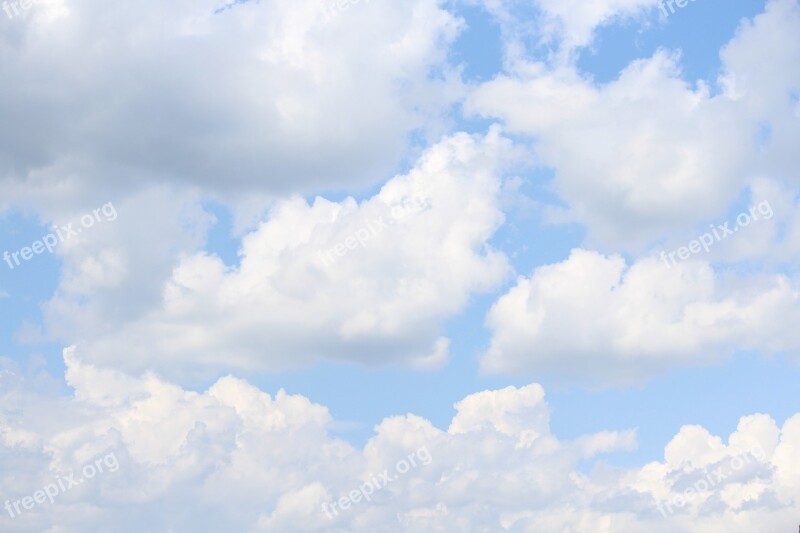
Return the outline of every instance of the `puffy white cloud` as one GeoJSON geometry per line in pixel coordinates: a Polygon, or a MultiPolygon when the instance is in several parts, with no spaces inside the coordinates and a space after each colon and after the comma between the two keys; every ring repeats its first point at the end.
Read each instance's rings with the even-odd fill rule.
{"type": "Polygon", "coordinates": [[[576,248],[564,262],[537,268],[530,277],[520,277],[516,285],[497,300],[485,321],[492,331],[491,343],[481,362],[484,371],[506,373],[540,371],[556,374],[598,386],[635,382],[675,366],[709,364],[738,348],[757,348],[767,352],[795,352],[800,345],[795,325],[798,318],[797,283],[782,275],[738,279],[718,277],[706,262],[688,261],[675,264],[654,257],[642,259],[628,266],[621,256],[607,256],[576,248]]]}
{"type": "MultiPolygon", "coordinates": [[[[48,379],[0,371],[0,492],[12,502],[113,451],[120,470],[106,473],[12,520],[0,509],[2,531],[325,531],[776,531],[794,527],[798,511],[800,414],[780,425],[765,414],[745,417],[727,440],[699,426],[686,426],[665,446],[664,459],[636,468],[615,468],[596,460],[599,454],[636,448],[635,430],[609,430],[562,441],[552,434],[544,390],[538,385],[479,392],[462,399],[447,430],[413,414],[385,418],[362,450],[329,435],[333,420],[325,407],[282,391],[272,396],[235,377],[224,377],[203,392],[189,391],[152,373],[137,377],[95,365],[184,375],[224,368],[271,370],[327,359],[433,368],[446,362],[449,346],[441,325],[464,308],[471,295],[496,288],[510,271],[505,255],[486,245],[503,221],[503,165],[517,154],[495,128],[484,137],[456,134],[428,150],[414,167],[363,201],[269,197],[271,193],[372,183],[395,165],[410,130],[437,131],[439,115],[462,91],[445,58],[460,23],[434,0],[360,2],[328,17],[316,1],[241,3],[214,15],[211,1],[115,6],[79,0],[39,3],[26,20],[0,20],[0,76],[12,81],[0,91],[0,190],[4,201],[27,201],[55,221],[72,215],[88,189],[102,203],[117,189],[120,219],[60,248],[65,274],[47,309],[51,331],[81,346],[64,354],[71,397],[63,397],[48,379]],[[244,235],[237,266],[198,250],[211,220],[197,205],[209,190],[270,212],[244,235]],[[401,474],[367,501],[323,510],[376,476],[401,474]],[[14,113],[27,113],[26,128],[15,127],[14,113]],[[405,474],[396,469],[413,458],[417,463],[405,474]],[[42,72],[56,82],[42,85],[42,72]]],[[[567,63],[514,62],[509,73],[481,86],[468,101],[469,112],[501,118],[509,130],[534,136],[538,160],[556,170],[556,189],[569,208],[551,217],[583,222],[598,245],[633,249],[722,213],[747,185],[770,200],[784,226],[779,259],[796,259],[796,201],[779,182],[796,170],[798,51],[793,39],[800,25],[797,1],[775,0],[724,49],[723,93],[683,81],[677,55],[663,51],[632,64],[612,83],[597,85],[567,63]],[[766,123],[767,139],[755,140],[766,123]]],[[[492,372],[552,372],[596,384],[635,382],[675,365],[711,363],[736,348],[759,347],[770,353],[799,348],[796,282],[784,274],[741,278],[716,275],[707,263],[689,261],[670,268],[653,257],[632,261],[577,249],[562,263],[540,267],[501,297],[486,318],[493,335],[482,368],[492,372]]],[[[590,43],[596,27],[655,7],[655,0],[538,1],[544,38],[553,37],[565,53],[590,43]]],[[[775,221],[752,232],[726,259],[759,258],[779,236],[775,221]]]]}
{"type": "Polygon", "coordinates": [[[171,274],[176,262],[182,255],[193,253],[205,243],[207,233],[215,219],[201,208],[199,195],[186,193],[167,186],[153,186],[103,204],[114,209],[105,210],[113,216],[100,213],[98,222],[88,229],[81,226],[80,218],[100,206],[101,200],[83,210],[73,210],[54,213],[54,227],[63,227],[71,224],[79,233],[58,244],[54,251],[63,262],[59,287],[44,309],[49,316],[65,318],[49,320],[51,336],[68,336],[91,330],[104,330],[121,321],[132,320],[159,303],[164,284],[171,274]],[[97,313],[87,312],[90,307],[101,310],[97,313]]]}
{"type": "MultiPolygon", "coordinates": [[[[505,256],[486,245],[504,218],[500,209],[502,169],[515,158],[515,148],[496,128],[485,136],[454,135],[429,149],[409,173],[389,180],[376,195],[359,203],[351,198],[336,203],[317,196],[311,203],[297,197],[275,203],[266,220],[242,238],[239,266],[226,265],[218,256],[187,252],[166,277],[160,274],[143,284],[159,290],[157,301],[120,316],[115,310],[126,305],[114,297],[140,284],[125,268],[114,275],[117,254],[132,255],[139,247],[147,255],[146,245],[160,219],[135,230],[136,247],[119,242],[119,251],[97,246],[87,258],[85,251],[71,263],[57,295],[47,306],[52,327],[71,342],[80,342],[82,354],[91,360],[112,360],[123,368],[174,370],[192,368],[193,373],[220,367],[272,369],[303,365],[320,358],[357,361],[368,364],[403,362],[423,369],[442,365],[447,357],[449,340],[441,335],[442,321],[463,309],[471,294],[494,289],[511,271],[505,256]]],[[[173,241],[168,234],[160,242],[165,246],[173,241]]],[[[120,222],[131,208],[121,210],[120,222]]]]}
{"type": "Polygon", "coordinates": [[[682,78],[679,53],[660,50],[651,57],[632,62],[612,81],[603,85],[580,73],[573,63],[551,65],[523,59],[510,66],[509,72],[481,85],[467,100],[466,109],[472,113],[501,119],[510,130],[532,136],[540,164],[555,170],[554,188],[566,203],[566,209],[551,209],[552,221],[576,221],[588,227],[591,246],[641,251],[643,246],[721,215],[755,177],[764,176],[796,183],[797,154],[793,148],[800,123],[795,110],[800,92],[800,52],[793,36],[800,32],[800,4],[795,0],[775,0],[768,2],[764,13],[746,23],[722,51],[721,91],[702,82],[690,84],[682,78]]]}
{"type": "Polygon", "coordinates": [[[386,418],[362,450],[328,435],[332,420],[327,408],[281,391],[273,397],[234,377],[223,378],[203,392],[190,392],[152,375],[133,377],[87,364],[66,350],[67,381],[75,392],[69,398],[41,389],[35,376],[24,377],[7,369],[0,374],[0,466],[5,474],[0,482],[1,498],[13,502],[73,473],[82,480],[84,466],[113,455],[114,462],[103,462],[104,471],[12,519],[5,509],[0,521],[3,531],[56,531],[64,533],[92,530],[139,531],[143,530],[340,531],[500,530],[519,531],[749,531],[765,528],[777,531],[795,523],[800,473],[795,461],[800,439],[800,414],[780,426],[767,415],[743,416],[736,431],[725,440],[698,426],[685,426],[665,447],[664,460],[629,469],[612,468],[596,458],[601,453],[631,449],[636,445],[634,431],[607,431],[567,441],[558,440],[549,430],[549,411],[540,385],[475,393],[457,404],[451,427],[446,431],[413,414],[386,418]],[[335,509],[329,506],[369,483],[381,488],[335,509]],[[588,472],[578,466],[586,458],[595,464],[588,472]]]}
{"type": "Polygon", "coordinates": [[[628,66],[618,79],[600,88],[568,68],[551,71],[540,65],[529,65],[520,76],[502,76],[482,86],[469,100],[469,109],[482,114],[501,117],[510,130],[535,135],[535,150],[541,164],[556,169],[554,188],[569,206],[560,217],[586,224],[593,241],[619,249],[644,245],[672,231],[721,212],[736,195],[744,183],[747,158],[753,151],[754,125],[740,122],[726,96],[712,96],[704,85],[694,90],[680,79],[676,56],[661,51],[652,58],[638,61],[628,66]]]}

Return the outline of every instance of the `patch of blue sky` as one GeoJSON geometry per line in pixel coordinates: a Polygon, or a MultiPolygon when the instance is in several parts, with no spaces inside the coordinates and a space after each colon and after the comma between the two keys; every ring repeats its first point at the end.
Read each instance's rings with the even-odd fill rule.
{"type": "Polygon", "coordinates": [[[663,458],[663,449],[682,426],[694,424],[701,425],[724,440],[735,430],[741,416],[761,413],[768,414],[780,425],[795,413],[797,406],[787,401],[800,377],[800,367],[780,356],[768,357],[749,351],[741,351],[719,364],[698,368],[686,368],[675,370],[648,382],[642,386],[594,391],[562,387],[543,379],[552,409],[552,430],[559,438],[576,438],[582,434],[613,429],[638,428],[639,449],[634,452],[622,452],[609,455],[607,461],[624,466],[640,465],[644,462],[663,458]]]}
{"type": "Polygon", "coordinates": [[[469,83],[482,82],[489,80],[502,70],[503,48],[499,24],[489,16],[480,6],[459,4],[456,10],[457,15],[464,21],[465,26],[451,50],[450,58],[452,62],[463,67],[462,74],[464,80],[469,83]]]}
{"type": "Polygon", "coordinates": [[[240,257],[238,253],[241,246],[241,240],[234,233],[234,216],[230,208],[216,201],[208,200],[201,205],[204,211],[213,215],[216,221],[210,227],[206,237],[206,250],[220,257],[227,266],[236,267],[240,264],[240,257]]]}
{"type": "MultiPolygon", "coordinates": [[[[33,358],[44,358],[48,372],[56,376],[63,375],[62,347],[59,343],[46,340],[43,336],[44,330],[42,304],[52,297],[57,287],[61,262],[56,255],[45,251],[24,262],[19,255],[20,265],[12,257],[10,266],[5,260],[0,265],[0,356],[9,358],[25,368],[33,358]]],[[[8,212],[0,218],[0,253],[6,252],[13,253],[30,246],[51,232],[51,228],[42,224],[36,219],[14,212],[8,212]]]]}
{"type": "Polygon", "coordinates": [[[741,0],[734,2],[726,0],[695,0],[666,17],[657,8],[645,22],[633,20],[601,27],[597,32],[593,46],[582,51],[577,65],[583,72],[590,73],[597,83],[606,83],[617,78],[621,70],[633,60],[652,56],[659,48],[681,51],[681,65],[684,79],[693,84],[699,80],[705,80],[713,91],[718,90],[716,82],[721,70],[720,51],[734,36],[743,18],[751,18],[764,10],[764,0],[741,0]]]}

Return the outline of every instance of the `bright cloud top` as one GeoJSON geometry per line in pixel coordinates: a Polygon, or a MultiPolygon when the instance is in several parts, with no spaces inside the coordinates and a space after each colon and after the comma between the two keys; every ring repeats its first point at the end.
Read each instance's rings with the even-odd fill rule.
{"type": "Polygon", "coordinates": [[[795,352],[800,346],[795,325],[798,319],[797,284],[783,275],[767,276],[760,279],[720,280],[706,262],[692,261],[671,265],[658,258],[644,258],[629,266],[621,256],[607,256],[578,248],[563,262],[537,268],[530,277],[520,277],[516,285],[497,301],[487,316],[487,324],[492,331],[491,344],[482,361],[483,370],[503,373],[546,371],[597,386],[635,382],[676,366],[709,364],[738,348],[760,349],[766,352],[795,352]]]}
{"type": "MultiPolygon", "coordinates": [[[[112,299],[97,299],[86,307],[81,290],[66,290],[50,305],[59,322],[75,326],[61,326],[74,341],[81,342],[81,352],[93,360],[101,359],[130,368],[218,367],[258,369],[276,369],[305,364],[318,359],[355,360],[369,365],[400,361],[422,369],[439,366],[446,360],[449,342],[440,332],[442,320],[463,309],[471,294],[496,288],[511,272],[505,255],[486,245],[504,218],[500,208],[501,175],[503,167],[516,156],[511,144],[495,129],[486,136],[454,135],[428,150],[408,174],[391,179],[376,196],[359,203],[350,198],[338,203],[317,197],[311,204],[297,198],[278,203],[259,227],[242,239],[240,266],[228,267],[218,257],[197,252],[182,259],[164,286],[160,306],[109,331],[103,305],[115,305],[112,299]]],[[[105,274],[101,268],[76,273],[86,286],[98,287],[91,279],[105,274]]],[[[110,289],[126,284],[126,276],[117,276],[110,289]]]]}
{"type": "Polygon", "coordinates": [[[539,385],[476,393],[459,402],[450,428],[445,431],[412,414],[384,419],[362,451],[328,435],[332,418],[325,407],[281,391],[273,397],[234,377],[223,378],[202,393],[187,391],[151,375],[138,378],[84,364],[69,349],[65,354],[68,382],[76,390],[71,398],[32,391],[37,379],[29,375],[27,386],[13,370],[0,373],[0,464],[6,473],[0,486],[4,499],[30,493],[94,459],[114,454],[119,468],[85,481],[50,504],[46,503],[15,518],[0,517],[4,532],[43,530],[55,522],[65,532],[113,528],[117,531],[216,529],[250,531],[313,531],[317,530],[370,531],[387,526],[396,531],[445,530],[476,531],[485,529],[519,531],[587,530],[616,531],[724,531],[783,530],[795,521],[800,475],[795,459],[800,441],[800,414],[780,427],[766,415],[745,416],[726,442],[698,426],[685,426],[665,447],[664,460],[633,469],[611,469],[596,461],[599,454],[632,449],[636,444],[634,431],[607,431],[561,442],[549,430],[549,410],[539,385]],[[327,516],[321,505],[346,495],[366,481],[394,472],[398,462],[424,447],[427,460],[399,476],[371,498],[327,516]],[[687,495],[686,489],[716,470],[713,486],[687,495]],[[683,505],[672,504],[672,513],[660,513],[657,504],[674,502],[685,496],[683,505]],[[577,462],[588,459],[596,463],[590,472],[582,472],[577,462]]]}

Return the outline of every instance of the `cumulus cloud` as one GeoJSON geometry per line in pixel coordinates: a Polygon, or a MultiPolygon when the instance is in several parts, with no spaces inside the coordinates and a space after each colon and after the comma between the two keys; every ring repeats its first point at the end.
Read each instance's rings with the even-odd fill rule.
{"type": "MultiPolygon", "coordinates": [[[[69,267],[58,294],[48,306],[52,327],[71,342],[80,342],[82,353],[91,360],[113,360],[124,368],[174,370],[191,366],[195,369],[218,368],[276,369],[306,364],[320,358],[375,364],[400,361],[422,369],[441,366],[447,359],[449,340],[441,334],[442,320],[462,310],[472,294],[496,288],[511,272],[506,257],[486,244],[505,218],[500,210],[503,168],[516,157],[514,146],[495,128],[486,136],[455,135],[430,148],[410,172],[388,181],[376,195],[359,203],[351,198],[335,203],[319,196],[311,202],[296,197],[277,202],[264,222],[243,237],[239,265],[226,265],[217,255],[186,253],[162,283],[157,301],[145,310],[114,316],[120,304],[115,296],[130,287],[131,276],[115,267],[118,253],[99,247],[91,260],[81,253],[69,267]]],[[[138,229],[138,240],[148,230],[138,229]]],[[[121,252],[133,253],[120,243],[121,252]]]]}
{"type": "Polygon", "coordinates": [[[5,368],[0,375],[0,465],[6,474],[0,482],[3,499],[15,500],[43,488],[56,477],[78,472],[95,458],[114,454],[119,468],[98,475],[12,519],[5,510],[0,522],[4,531],[170,530],[311,531],[418,531],[422,530],[597,531],[746,531],[795,527],[800,472],[794,461],[800,441],[800,414],[780,426],[767,415],[746,416],[726,441],[698,426],[686,426],[665,446],[664,459],[629,469],[611,467],[598,458],[599,454],[633,449],[637,444],[634,431],[606,431],[563,442],[549,431],[549,410],[540,385],[475,393],[456,404],[456,413],[447,431],[413,414],[385,418],[362,450],[328,435],[332,417],[326,408],[280,390],[274,397],[234,377],[224,377],[203,392],[187,391],[154,375],[134,377],[86,364],[70,349],[66,351],[67,381],[75,392],[68,397],[32,386],[37,380],[5,368]],[[333,511],[330,504],[384,475],[390,478],[370,498],[333,511]],[[578,464],[588,458],[594,465],[588,472],[578,464]],[[411,456],[419,460],[398,469],[411,456]],[[687,487],[703,489],[687,495],[687,487]]]}
{"type": "Polygon", "coordinates": [[[568,204],[566,213],[553,213],[554,221],[577,221],[587,226],[592,240],[617,249],[644,245],[667,234],[673,229],[722,211],[737,194],[745,179],[744,169],[748,154],[753,150],[751,125],[741,124],[725,96],[711,96],[705,85],[693,89],[680,79],[678,57],[662,51],[650,59],[640,60],[628,66],[618,79],[600,88],[568,68],[551,71],[541,65],[530,65],[527,72],[518,78],[503,76],[484,85],[470,98],[469,109],[482,114],[501,117],[510,130],[536,136],[535,151],[541,163],[556,170],[554,188],[568,204]]]}
{"type": "Polygon", "coordinates": [[[598,386],[636,382],[675,366],[712,364],[736,349],[760,349],[766,352],[796,352],[800,344],[794,325],[798,319],[797,282],[783,275],[737,278],[718,277],[706,261],[688,261],[674,264],[655,257],[647,257],[628,265],[622,258],[576,248],[564,262],[538,267],[530,277],[520,277],[515,285],[494,304],[485,321],[492,332],[491,344],[482,359],[482,367],[486,372],[503,373],[543,371],[598,386]]]}
{"type": "MultiPolygon", "coordinates": [[[[603,461],[603,455],[636,449],[636,429],[612,428],[563,440],[553,433],[544,389],[537,384],[476,392],[460,400],[446,429],[410,412],[384,418],[362,449],[331,435],[336,423],[327,407],[283,390],[271,395],[234,376],[223,377],[201,392],[170,382],[227,371],[282,370],[326,360],[435,369],[447,363],[450,343],[443,324],[466,308],[472,295],[496,290],[512,271],[506,255],[488,244],[504,221],[503,207],[520,182],[502,179],[521,154],[497,125],[483,135],[453,134],[427,149],[416,163],[363,200],[302,196],[309,192],[372,187],[395,170],[411,138],[440,139],[445,115],[466,93],[447,55],[463,24],[440,0],[363,0],[343,9],[313,0],[238,2],[182,0],[124,5],[87,0],[43,0],[21,17],[0,19],[0,111],[0,209],[29,208],[47,223],[68,220],[86,206],[113,200],[120,217],[59,247],[64,264],[58,290],[45,307],[49,333],[76,345],[63,353],[69,394],[48,375],[0,361],[0,528],[4,531],[569,531],[778,531],[794,529],[800,507],[800,413],[781,423],[764,414],[745,415],[728,437],[688,424],[665,444],[663,458],[625,469],[603,461]],[[203,249],[213,217],[201,207],[209,195],[235,207],[242,242],[234,265],[203,249]],[[110,453],[119,466],[12,517],[9,508],[110,453]],[[379,480],[365,502],[352,491],[379,480]],[[241,222],[255,212],[256,225],[241,222]]],[[[537,162],[556,171],[553,186],[567,206],[548,210],[549,220],[581,222],[598,251],[577,248],[563,262],[538,267],[501,295],[486,317],[491,337],[481,368],[490,373],[551,373],[594,386],[636,383],[677,365],[711,364],[738,349],[797,353],[798,281],[789,274],[728,275],[697,259],[669,266],[653,255],[627,260],[606,250],[639,251],[725,214],[748,186],[753,200],[770,199],[776,217],[708,259],[727,261],[761,259],[770,250],[778,261],[796,261],[800,228],[795,187],[800,127],[800,4],[795,0],[773,0],[723,48],[719,84],[685,81],[679,52],[663,50],[631,63],[612,82],[600,84],[578,70],[574,52],[591,44],[597,28],[623,18],[655,13],[657,0],[481,0],[503,23],[507,71],[474,89],[465,103],[466,113],[502,120],[504,131],[533,138],[537,162]],[[542,63],[528,55],[530,28],[517,16],[529,6],[537,12],[534,42],[556,48],[542,63]]]]}
{"type": "Polygon", "coordinates": [[[683,79],[678,51],[659,50],[651,57],[633,61],[612,81],[601,85],[579,71],[573,63],[551,65],[526,59],[512,65],[509,72],[481,85],[468,98],[465,109],[474,114],[499,118],[510,130],[532,136],[535,142],[534,150],[541,164],[555,171],[553,187],[568,206],[551,209],[550,218],[554,222],[572,221],[587,225],[591,246],[640,251],[644,246],[704,220],[722,215],[752,179],[763,175],[796,183],[796,150],[791,150],[800,124],[795,110],[800,87],[800,53],[792,36],[800,32],[800,5],[794,0],[773,0],[753,22],[746,22],[722,52],[723,72],[718,89],[703,82],[690,83],[683,79]],[[774,58],[768,62],[758,59],[767,56],[774,58]]]}
{"type": "Polygon", "coordinates": [[[128,189],[152,181],[187,184],[221,194],[238,191],[307,192],[313,187],[335,189],[378,182],[394,170],[411,130],[438,132],[440,116],[460,93],[458,75],[447,65],[447,50],[459,31],[460,21],[433,0],[364,2],[331,18],[319,0],[247,2],[219,12],[224,2],[215,0],[111,4],[94,0],[37,2],[20,17],[0,17],[0,78],[6,81],[0,88],[0,188],[4,201],[30,202],[57,189],[62,197],[96,189],[128,189]]]}

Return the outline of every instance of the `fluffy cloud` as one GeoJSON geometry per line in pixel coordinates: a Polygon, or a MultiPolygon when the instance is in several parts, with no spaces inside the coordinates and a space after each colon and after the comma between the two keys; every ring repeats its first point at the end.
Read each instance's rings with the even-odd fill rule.
{"type": "Polygon", "coordinates": [[[146,310],[120,315],[113,312],[121,305],[115,296],[129,288],[132,277],[123,271],[113,276],[115,252],[96,248],[90,261],[83,251],[69,268],[58,294],[48,306],[52,327],[71,342],[81,342],[81,352],[91,360],[112,359],[124,368],[173,370],[189,366],[195,370],[212,367],[273,369],[306,364],[320,357],[374,364],[396,361],[423,368],[442,365],[447,356],[449,340],[440,334],[442,320],[463,309],[471,294],[496,288],[510,272],[506,257],[486,244],[504,219],[500,206],[502,168],[516,156],[513,146],[494,128],[486,137],[458,134],[429,149],[409,173],[392,179],[375,196],[359,203],[351,198],[336,203],[319,197],[310,203],[298,198],[277,202],[265,221],[242,239],[239,266],[226,265],[219,257],[202,253],[186,254],[161,286],[160,300],[146,310]]]}
{"type": "Polygon", "coordinates": [[[800,125],[796,111],[800,84],[800,52],[792,36],[800,32],[800,7],[796,0],[772,0],[763,14],[746,24],[724,49],[720,91],[701,82],[694,86],[683,80],[678,54],[659,49],[652,57],[632,62],[611,82],[602,85],[579,73],[574,64],[555,66],[520,60],[510,72],[480,86],[467,100],[468,112],[501,119],[509,129],[535,138],[535,151],[542,165],[555,170],[554,187],[568,207],[564,210],[552,210],[552,221],[577,221],[588,226],[591,245],[638,251],[645,245],[707,219],[721,215],[752,178],[764,173],[776,179],[796,180],[796,150],[791,150],[800,125]],[[767,56],[775,59],[768,62],[759,59],[767,56]]]}
{"type": "Polygon", "coordinates": [[[57,187],[60,195],[95,189],[125,189],[151,181],[192,184],[222,194],[236,191],[307,192],[312,187],[337,188],[376,182],[393,171],[411,130],[438,131],[440,114],[460,94],[459,81],[446,62],[447,49],[459,31],[460,22],[434,0],[364,2],[331,14],[320,0],[239,3],[222,12],[223,0],[132,3],[125,5],[90,0],[37,2],[20,17],[0,17],[0,77],[5,81],[0,88],[0,189],[4,200],[28,201],[57,187]]]}
{"type": "Polygon", "coordinates": [[[676,56],[660,52],[653,57],[630,64],[618,79],[603,87],[598,87],[569,69],[550,71],[541,65],[531,65],[522,77],[501,77],[482,86],[470,99],[470,109],[481,114],[500,116],[510,130],[534,135],[537,140],[535,151],[542,164],[556,169],[555,188],[569,206],[566,216],[587,225],[593,240],[616,248],[646,244],[669,233],[675,227],[681,227],[722,211],[737,194],[745,179],[743,167],[753,149],[751,125],[740,123],[726,96],[711,96],[704,85],[695,90],[680,80],[676,56]]]}
{"type": "Polygon", "coordinates": [[[800,134],[800,44],[795,37],[800,30],[800,3],[795,0],[770,0],[764,12],[750,21],[744,21],[736,36],[720,53],[725,71],[721,79],[725,91],[737,104],[742,113],[759,122],[763,134],[757,161],[759,168],[773,176],[786,179],[797,185],[800,180],[797,170],[800,165],[800,156],[796,149],[796,141],[800,134]],[[771,61],[764,61],[763,57],[769,57],[771,61]]]}
{"type": "Polygon", "coordinates": [[[796,351],[800,346],[795,325],[798,319],[797,284],[783,275],[736,279],[719,278],[706,262],[688,261],[672,265],[658,258],[645,258],[628,266],[621,256],[607,256],[578,248],[563,262],[537,268],[530,277],[520,277],[516,285],[497,300],[485,320],[492,331],[491,343],[481,362],[484,371],[504,373],[544,371],[599,386],[635,382],[677,365],[700,365],[713,362],[737,348],[752,348],[770,352],[796,351]]]}
{"type": "Polygon", "coordinates": [[[459,402],[448,431],[412,414],[384,419],[362,451],[328,435],[331,418],[327,408],[281,391],[273,397],[234,377],[223,378],[203,392],[189,392],[152,375],[136,378],[86,364],[66,350],[67,381],[75,393],[69,397],[45,392],[35,376],[22,377],[13,368],[0,371],[0,465],[6,474],[0,482],[0,493],[13,502],[74,471],[80,480],[85,465],[113,454],[118,468],[107,470],[11,520],[5,509],[0,524],[4,531],[164,530],[331,531],[507,530],[512,531],[751,531],[759,528],[779,531],[795,525],[800,474],[794,461],[800,441],[800,414],[780,426],[767,415],[745,416],[726,442],[699,426],[685,426],[665,447],[664,459],[631,469],[612,468],[597,459],[598,454],[632,449],[636,444],[634,431],[608,431],[562,442],[550,433],[548,408],[540,385],[476,393],[459,402]],[[374,481],[383,484],[366,500],[332,510],[329,504],[374,481]],[[587,473],[577,465],[587,458],[595,464],[587,473]]]}

